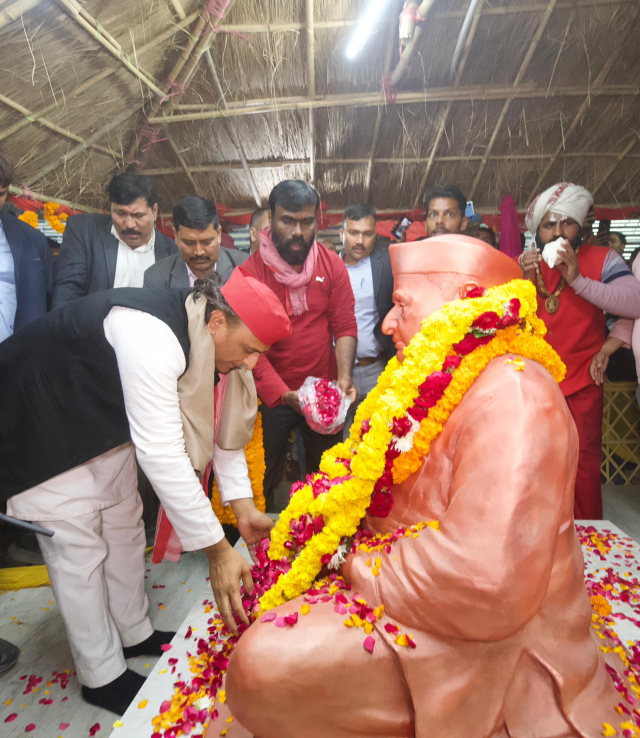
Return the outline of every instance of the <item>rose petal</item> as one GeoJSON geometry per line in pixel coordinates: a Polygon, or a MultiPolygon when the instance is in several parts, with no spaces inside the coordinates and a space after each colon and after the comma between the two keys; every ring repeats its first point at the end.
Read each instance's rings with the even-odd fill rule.
{"type": "Polygon", "coordinates": [[[102,729],[99,723],[96,723],[91,727],[89,732],[92,737],[98,732],[102,729]]]}
{"type": "Polygon", "coordinates": [[[260,622],[265,623],[274,621],[277,617],[277,613],[276,613],[272,611],[267,613],[261,617],[260,622]]]}
{"type": "Polygon", "coordinates": [[[343,604],[336,604],[334,608],[334,612],[339,613],[337,614],[343,615],[347,613],[347,607],[343,604]]]}
{"type": "Polygon", "coordinates": [[[374,648],[375,644],[375,639],[371,636],[367,636],[364,641],[363,645],[365,650],[366,650],[370,653],[373,653],[374,648]]]}
{"type": "Polygon", "coordinates": [[[170,644],[162,644],[161,646],[161,650],[164,652],[166,652],[172,649],[174,647],[170,644]]]}
{"type": "Polygon", "coordinates": [[[165,700],[161,705],[159,710],[160,714],[162,714],[170,710],[171,708],[171,702],[167,700],[165,700]]]}
{"type": "Polygon", "coordinates": [[[31,732],[36,729],[36,725],[32,723],[29,723],[25,728],[25,732],[31,732]]]}
{"type": "Polygon", "coordinates": [[[59,726],[59,730],[63,731],[67,729],[70,725],[71,724],[65,723],[61,723],[59,726]]]}
{"type": "Polygon", "coordinates": [[[15,721],[16,720],[18,716],[17,713],[12,713],[5,718],[4,722],[6,723],[15,721]]]}
{"type": "Polygon", "coordinates": [[[277,617],[275,621],[275,625],[280,628],[284,628],[287,624],[284,617],[277,617]]]}

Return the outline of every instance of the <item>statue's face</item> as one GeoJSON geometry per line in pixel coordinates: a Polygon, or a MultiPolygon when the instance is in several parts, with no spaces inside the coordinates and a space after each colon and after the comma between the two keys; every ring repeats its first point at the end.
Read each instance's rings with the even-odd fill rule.
{"type": "Polygon", "coordinates": [[[404,356],[404,350],[416,333],[421,330],[423,320],[433,313],[441,309],[446,302],[439,287],[428,280],[425,275],[417,274],[402,274],[395,277],[393,298],[394,306],[384,319],[382,326],[383,333],[392,337],[396,347],[398,360],[403,362],[404,356]]]}

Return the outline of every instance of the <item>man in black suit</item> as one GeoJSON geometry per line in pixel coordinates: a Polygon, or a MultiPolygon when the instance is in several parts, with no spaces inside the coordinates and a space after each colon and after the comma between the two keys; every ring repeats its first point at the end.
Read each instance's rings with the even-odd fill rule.
{"type": "Polygon", "coordinates": [[[144,287],[160,289],[193,287],[196,280],[206,277],[214,271],[219,275],[223,284],[229,279],[234,268],[246,260],[250,254],[237,250],[226,249],[220,245],[222,232],[217,211],[213,202],[197,196],[186,196],[173,208],[173,228],[174,236],[179,252],[153,264],[144,274],[144,287]]]}
{"type": "Polygon", "coordinates": [[[154,227],[158,211],[157,197],[150,177],[128,172],[113,177],[108,187],[108,191],[111,211],[110,215],[86,214],[69,217],[56,266],[52,309],[87,295],[115,287],[142,287],[145,270],[155,262],[177,253],[177,245],[154,227]]]}
{"type": "Polygon", "coordinates": [[[358,338],[353,377],[358,393],[358,400],[350,407],[343,431],[344,439],[348,436],[358,405],[375,386],[388,361],[396,352],[392,339],[382,333],[381,327],[383,319],[393,306],[393,280],[388,249],[383,247],[376,248],[376,213],[372,207],[364,205],[351,205],[345,211],[340,236],[344,247],[341,255],[346,264],[355,298],[355,312],[358,329],[358,338]]]}
{"type": "MultiPolygon", "coordinates": [[[[9,212],[0,212],[0,342],[13,333],[46,313],[51,301],[53,282],[50,247],[44,234],[23,222],[9,212]]],[[[13,175],[13,165],[10,159],[0,151],[0,211],[4,208],[13,175]]]]}

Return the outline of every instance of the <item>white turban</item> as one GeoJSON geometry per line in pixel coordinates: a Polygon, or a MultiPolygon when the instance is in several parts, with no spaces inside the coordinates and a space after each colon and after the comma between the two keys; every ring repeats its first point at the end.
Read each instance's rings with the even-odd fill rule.
{"type": "Polygon", "coordinates": [[[594,200],[590,192],[581,186],[566,182],[562,182],[554,185],[546,190],[533,200],[527,212],[525,220],[528,230],[535,235],[544,216],[551,211],[576,221],[579,225],[583,226],[590,206],[593,205],[594,200]]]}

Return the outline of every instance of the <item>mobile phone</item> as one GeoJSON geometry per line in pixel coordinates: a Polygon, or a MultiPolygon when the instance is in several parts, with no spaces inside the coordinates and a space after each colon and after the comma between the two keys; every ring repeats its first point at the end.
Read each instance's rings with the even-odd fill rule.
{"type": "Polygon", "coordinates": [[[395,237],[399,239],[401,238],[404,231],[406,231],[411,224],[411,221],[405,216],[398,224],[395,229],[394,232],[395,237]]]}

